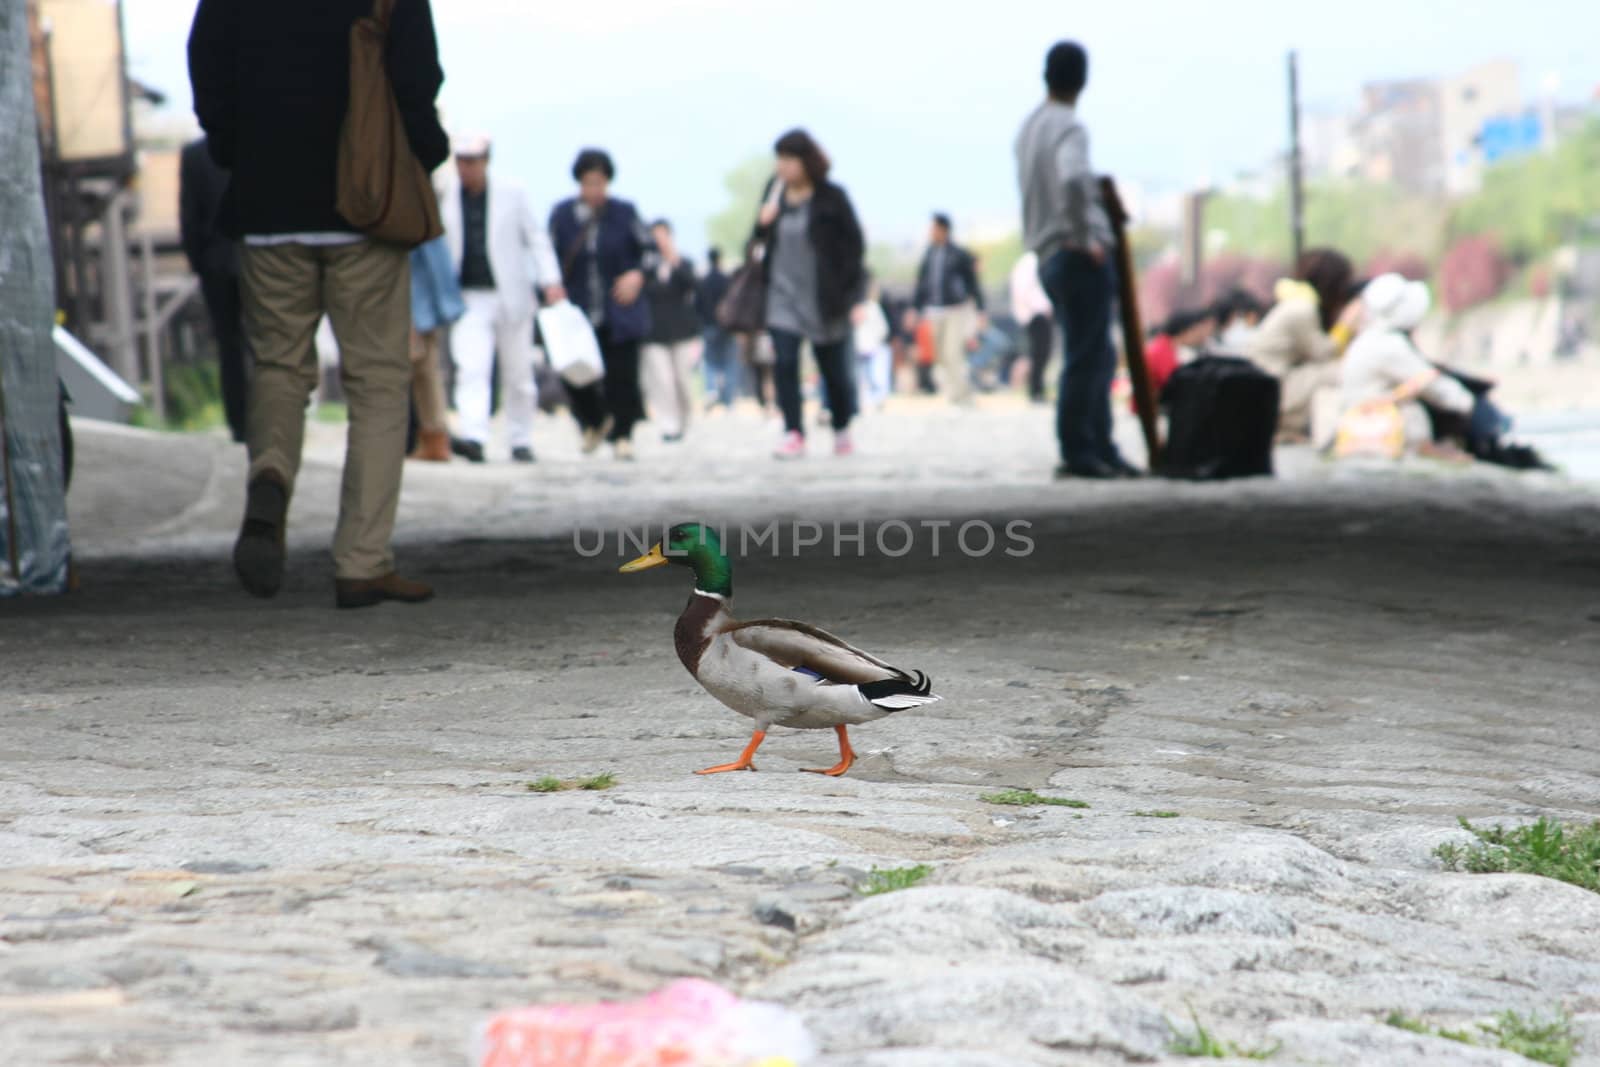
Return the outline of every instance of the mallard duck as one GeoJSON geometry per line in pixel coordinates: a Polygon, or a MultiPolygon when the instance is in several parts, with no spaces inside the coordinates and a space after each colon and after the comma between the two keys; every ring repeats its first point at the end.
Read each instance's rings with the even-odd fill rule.
{"type": "Polygon", "coordinates": [[[809,624],[772,618],[741,623],[731,614],[732,566],[715,532],[705,525],[690,523],[671,527],[664,542],[619,569],[626,574],[673,563],[693,568],[695,588],[674,629],[678,658],[708,693],[735,711],[755,720],[755,733],[736,761],[696,772],[703,775],[754,769],[753,757],[773,725],[799,729],[834,729],[838,739],[841,758],[835,767],[807,771],[837,777],[846,773],[856,760],[846,728],[940,700],[926,674],[897,668],[809,624]]]}

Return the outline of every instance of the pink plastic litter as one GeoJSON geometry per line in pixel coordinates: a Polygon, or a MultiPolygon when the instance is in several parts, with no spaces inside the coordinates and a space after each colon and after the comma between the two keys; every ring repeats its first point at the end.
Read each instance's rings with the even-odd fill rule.
{"type": "Polygon", "coordinates": [[[710,982],[683,979],[644,999],[629,1003],[599,1003],[528,1007],[499,1014],[486,1023],[481,1035],[479,1067],[799,1067],[814,1055],[814,1046],[797,1016],[776,1005],[744,1001],[710,982]]]}

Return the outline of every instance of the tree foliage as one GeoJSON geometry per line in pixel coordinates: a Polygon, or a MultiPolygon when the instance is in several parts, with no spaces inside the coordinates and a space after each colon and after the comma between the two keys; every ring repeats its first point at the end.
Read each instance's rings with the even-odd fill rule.
{"type": "MultiPolygon", "coordinates": [[[[1480,192],[1452,204],[1411,195],[1396,186],[1358,181],[1320,182],[1308,186],[1306,201],[1307,243],[1337,247],[1358,263],[1386,262],[1411,277],[1421,273],[1422,265],[1440,262],[1445,250],[1466,237],[1490,237],[1514,264],[1528,264],[1597,230],[1600,219],[1600,119],[1595,119],[1548,151],[1509,159],[1487,169],[1480,192]]],[[[1287,260],[1291,241],[1287,190],[1281,186],[1270,197],[1219,196],[1207,201],[1207,231],[1221,237],[1225,250],[1287,260]]]]}
{"type": "Polygon", "coordinates": [[[1376,277],[1383,274],[1394,273],[1413,281],[1427,281],[1433,274],[1431,265],[1426,258],[1415,252],[1385,249],[1368,261],[1363,272],[1367,277],[1376,277]]]}
{"type": "Polygon", "coordinates": [[[1439,273],[1443,302],[1451,312],[1461,312],[1493,299],[1501,293],[1512,273],[1512,266],[1502,252],[1495,238],[1488,236],[1472,236],[1463,238],[1451,247],[1442,260],[1439,273]]]}
{"type": "Polygon", "coordinates": [[[761,195],[773,170],[772,156],[766,153],[753,153],[727,173],[723,180],[728,196],[728,206],[707,221],[706,231],[709,245],[720,249],[727,263],[743,260],[744,249],[760,206],[761,195]]]}
{"type": "Polygon", "coordinates": [[[1165,321],[1177,309],[1181,296],[1181,272],[1179,264],[1175,258],[1167,258],[1155,264],[1142,273],[1138,290],[1139,308],[1140,314],[1147,326],[1154,326],[1165,321]]]}
{"type": "Polygon", "coordinates": [[[1600,216],[1600,119],[1595,119],[1580,131],[1564,139],[1553,151],[1506,160],[1487,171],[1480,192],[1456,206],[1449,228],[1453,237],[1492,236],[1513,260],[1524,263],[1537,259],[1562,244],[1575,242],[1600,216]]]}
{"type": "Polygon", "coordinates": [[[1196,309],[1214,304],[1218,299],[1236,289],[1247,291],[1266,304],[1271,304],[1275,282],[1289,273],[1286,262],[1266,257],[1249,256],[1234,252],[1225,252],[1207,259],[1197,283],[1186,286],[1182,283],[1179,261],[1170,255],[1153,265],[1140,274],[1139,299],[1141,316],[1147,324],[1153,327],[1167,320],[1175,311],[1196,309]]]}
{"type": "Polygon", "coordinates": [[[1014,233],[1002,238],[974,243],[969,249],[979,260],[980,282],[988,289],[1002,289],[1008,284],[1010,273],[1025,252],[1020,233],[1014,233]]]}
{"type": "MultiPolygon", "coordinates": [[[[1444,246],[1448,209],[1437,201],[1414,196],[1394,186],[1360,181],[1315,182],[1307,188],[1305,208],[1306,242],[1310,247],[1327,246],[1339,249],[1359,264],[1385,251],[1410,252],[1432,261],[1444,246]]],[[[1226,250],[1287,263],[1292,253],[1291,219],[1286,188],[1281,187],[1267,199],[1223,195],[1207,201],[1206,226],[1209,233],[1221,236],[1226,250]]]]}

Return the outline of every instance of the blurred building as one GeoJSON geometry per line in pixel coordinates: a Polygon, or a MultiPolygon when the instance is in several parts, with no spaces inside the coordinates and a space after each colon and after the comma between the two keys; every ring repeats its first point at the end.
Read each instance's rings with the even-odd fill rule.
{"type": "Polygon", "coordinates": [[[1515,62],[1494,60],[1445,77],[1388,80],[1366,84],[1354,114],[1312,113],[1302,124],[1307,174],[1314,178],[1349,178],[1396,185],[1420,196],[1463,196],[1479,188],[1485,168],[1498,160],[1545,146],[1552,134],[1544,109],[1527,107],[1522,96],[1520,70],[1515,62]]]}
{"type": "MultiPolygon", "coordinates": [[[[1303,162],[1307,175],[1319,178],[1349,179],[1360,176],[1362,158],[1360,144],[1354,132],[1355,124],[1351,116],[1344,112],[1308,112],[1301,121],[1302,154],[1303,162]]],[[[1274,167],[1273,180],[1275,189],[1282,176],[1274,167]]]]}
{"type": "Polygon", "coordinates": [[[193,281],[181,256],[178,229],[178,160],[185,132],[161,117],[164,94],[127,77],[121,0],[27,0],[46,210],[55,267],[56,304],[67,329],[128,382],[145,388],[158,416],[164,411],[163,364],[175,355],[190,357],[207,343],[193,281]]]}
{"type": "Polygon", "coordinates": [[[1527,109],[1522,95],[1520,70],[1516,63],[1504,60],[1481,64],[1437,83],[1440,102],[1440,139],[1444,157],[1443,191],[1450,196],[1467,195],[1479,189],[1486,166],[1511,155],[1539,150],[1545,143],[1539,111],[1527,109]]]}

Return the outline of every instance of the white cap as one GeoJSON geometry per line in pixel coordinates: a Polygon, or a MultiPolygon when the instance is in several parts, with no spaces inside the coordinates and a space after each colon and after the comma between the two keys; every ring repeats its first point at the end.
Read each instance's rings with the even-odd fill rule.
{"type": "Polygon", "coordinates": [[[462,158],[474,159],[487,157],[490,153],[492,141],[486,134],[473,132],[457,135],[453,143],[453,151],[455,156],[462,158]]]}

